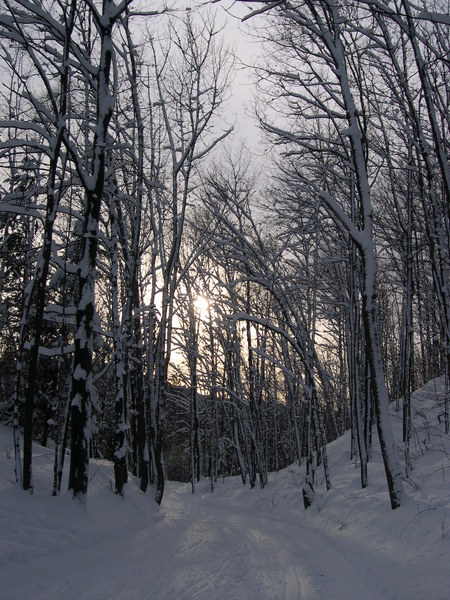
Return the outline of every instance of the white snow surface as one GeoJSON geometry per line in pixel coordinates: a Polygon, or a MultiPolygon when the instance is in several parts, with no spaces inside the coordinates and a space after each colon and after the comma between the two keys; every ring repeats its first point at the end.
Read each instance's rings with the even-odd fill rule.
{"type": "MultiPolygon", "coordinates": [[[[168,483],[161,507],[155,505],[152,492],[143,495],[132,478],[126,487],[125,499],[113,494],[113,466],[105,461],[91,461],[87,506],[83,505],[67,494],[51,498],[53,450],[33,446],[34,495],[24,492],[15,484],[12,432],[5,427],[0,427],[0,599],[5,600],[292,600],[449,600],[450,592],[450,440],[439,420],[443,405],[444,383],[440,378],[429,383],[413,397],[414,432],[412,450],[414,466],[409,483],[405,481],[405,497],[401,508],[391,511],[378,442],[374,442],[369,469],[369,486],[362,491],[358,464],[349,460],[350,433],[328,445],[332,487],[327,493],[323,485],[321,468],[317,471],[318,484],[312,506],[304,511],[302,496],[304,467],[293,466],[270,476],[266,489],[244,487],[238,477],[219,481],[212,495],[209,481],[201,481],[193,495],[189,484],[168,483]]],[[[401,456],[401,413],[390,409],[398,449],[401,456]]]]}

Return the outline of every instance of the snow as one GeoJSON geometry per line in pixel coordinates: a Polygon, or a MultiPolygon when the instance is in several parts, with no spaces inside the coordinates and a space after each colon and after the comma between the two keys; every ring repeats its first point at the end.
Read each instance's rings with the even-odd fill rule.
{"type": "MultiPolygon", "coordinates": [[[[303,468],[294,466],[271,476],[265,489],[243,487],[238,477],[219,481],[213,494],[206,480],[197,485],[193,496],[190,484],[168,483],[161,507],[155,504],[151,493],[143,494],[133,479],[126,485],[125,498],[113,494],[113,466],[106,461],[92,461],[87,506],[73,500],[69,493],[51,498],[53,451],[34,445],[34,495],[24,492],[15,485],[12,430],[0,427],[0,564],[1,598],[8,600],[264,600],[291,599],[314,600],[447,600],[450,596],[450,440],[439,421],[445,388],[441,378],[430,383],[412,397],[414,429],[411,446],[414,467],[411,483],[405,483],[405,500],[399,509],[391,511],[379,446],[374,444],[369,465],[369,486],[361,491],[359,465],[349,460],[349,433],[328,446],[333,489],[327,492],[323,483],[317,487],[311,507],[304,511],[302,498],[303,468]]],[[[401,414],[390,409],[397,448],[401,454],[401,414]]]]}
{"type": "Polygon", "coordinates": [[[80,380],[85,381],[87,378],[87,371],[81,367],[82,366],[78,364],[75,369],[73,376],[74,381],[75,380],[80,380]]]}

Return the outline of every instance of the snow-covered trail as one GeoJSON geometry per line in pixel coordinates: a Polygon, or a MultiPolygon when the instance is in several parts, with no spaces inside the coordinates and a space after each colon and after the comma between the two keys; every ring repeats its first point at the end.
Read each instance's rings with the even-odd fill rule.
{"type": "MultiPolygon", "coordinates": [[[[261,513],[252,501],[247,505],[234,496],[236,489],[230,488],[231,496],[228,503],[226,493],[218,496],[201,494],[190,502],[177,501],[177,493],[171,495],[166,506],[169,521],[173,522],[173,513],[184,506],[183,520],[184,524],[182,536],[176,543],[178,547],[182,546],[179,560],[170,562],[169,572],[176,565],[176,574],[164,573],[162,585],[162,594],[154,598],[189,600],[195,598],[231,599],[235,600],[290,599],[311,600],[329,598],[346,600],[350,597],[371,600],[381,599],[368,588],[339,549],[334,548],[316,529],[306,525],[303,519],[299,522],[293,522],[290,514],[286,520],[278,513],[270,515],[262,508],[261,513]],[[173,585],[168,590],[166,580],[172,579],[173,585]]],[[[179,531],[174,523],[175,539],[179,531]]],[[[169,523],[165,522],[164,529],[167,533],[169,523]]],[[[273,488],[265,494],[270,498],[273,488]]],[[[262,492],[254,490],[255,497],[262,492]]]]}
{"type": "Polygon", "coordinates": [[[36,553],[2,566],[1,597],[10,600],[164,600],[200,600],[204,599],[249,600],[312,600],[357,598],[367,600],[382,600],[358,575],[352,564],[318,532],[303,523],[292,523],[251,512],[244,504],[239,512],[234,501],[227,506],[226,497],[216,498],[201,494],[201,498],[192,498],[184,486],[173,486],[159,512],[149,516],[148,528],[116,527],[110,538],[96,541],[89,539],[85,546],[42,555],[36,553]]]}
{"type": "MultiPolygon", "coordinates": [[[[156,506],[150,493],[141,494],[137,481],[130,477],[125,500],[112,493],[114,475],[111,462],[92,460],[87,508],[64,493],[59,498],[51,498],[53,451],[36,445],[33,450],[34,496],[24,493],[14,482],[11,430],[0,425],[0,600],[352,600],[449,600],[450,580],[450,436],[444,433],[440,419],[445,389],[443,379],[431,382],[414,396],[414,467],[401,508],[394,511],[390,509],[381,454],[377,443],[373,444],[368,488],[361,489],[358,465],[349,459],[349,433],[328,445],[333,488],[326,492],[319,469],[313,505],[305,512],[302,500],[303,469],[295,465],[271,475],[266,489],[243,487],[239,477],[226,478],[217,483],[215,492],[211,495],[208,481],[201,482],[193,496],[188,484],[169,482],[161,507],[156,506]]],[[[401,414],[391,411],[397,439],[401,441],[402,427],[401,414]]]]}

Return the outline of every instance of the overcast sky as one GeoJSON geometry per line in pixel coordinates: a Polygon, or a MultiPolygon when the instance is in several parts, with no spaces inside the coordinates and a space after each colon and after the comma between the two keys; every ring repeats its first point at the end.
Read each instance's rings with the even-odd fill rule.
{"type": "MultiPolygon", "coordinates": [[[[261,54],[261,44],[253,39],[249,31],[248,23],[242,23],[242,18],[249,13],[249,9],[242,3],[231,0],[222,0],[212,5],[211,9],[216,13],[216,25],[224,27],[223,34],[225,43],[233,47],[236,57],[236,63],[229,107],[236,120],[235,133],[234,138],[236,143],[243,142],[252,152],[259,154],[262,150],[260,139],[260,133],[256,126],[253,107],[254,89],[252,69],[250,67],[261,54]]],[[[207,9],[204,0],[187,0],[187,5],[194,7],[199,11],[207,9]]]]}

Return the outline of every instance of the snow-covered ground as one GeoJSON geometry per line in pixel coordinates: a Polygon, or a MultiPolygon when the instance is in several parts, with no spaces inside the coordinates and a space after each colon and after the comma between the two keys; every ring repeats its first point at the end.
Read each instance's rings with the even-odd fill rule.
{"type": "MultiPolygon", "coordinates": [[[[151,494],[143,495],[133,480],[127,486],[125,500],[111,492],[113,474],[111,464],[92,460],[88,501],[86,509],[67,494],[57,498],[50,497],[53,455],[49,449],[34,447],[34,496],[22,492],[14,482],[11,430],[0,427],[0,599],[5,600],[268,600],[450,600],[450,439],[439,422],[444,390],[442,380],[436,380],[414,395],[414,468],[410,482],[405,482],[405,499],[401,508],[391,512],[378,445],[374,445],[369,470],[369,487],[361,491],[358,465],[349,461],[349,433],[329,445],[332,490],[318,489],[311,508],[304,510],[302,496],[302,469],[294,466],[272,476],[265,490],[244,488],[238,478],[222,480],[212,495],[207,481],[200,483],[194,496],[187,484],[169,483],[161,508],[154,503],[151,494]]],[[[393,413],[394,430],[400,440],[401,414],[393,413]]]]}

